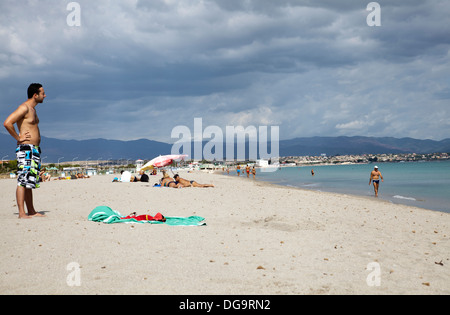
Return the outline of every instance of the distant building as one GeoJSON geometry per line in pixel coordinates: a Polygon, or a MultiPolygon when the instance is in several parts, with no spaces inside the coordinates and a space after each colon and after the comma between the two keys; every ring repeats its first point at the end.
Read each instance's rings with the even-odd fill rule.
{"type": "Polygon", "coordinates": [[[93,168],[87,168],[86,171],[86,175],[89,176],[93,176],[97,175],[97,169],[93,168]]]}
{"type": "Polygon", "coordinates": [[[143,167],[144,161],[140,159],[139,159],[135,161],[136,165],[136,172],[139,172],[142,167],[143,167]]]}

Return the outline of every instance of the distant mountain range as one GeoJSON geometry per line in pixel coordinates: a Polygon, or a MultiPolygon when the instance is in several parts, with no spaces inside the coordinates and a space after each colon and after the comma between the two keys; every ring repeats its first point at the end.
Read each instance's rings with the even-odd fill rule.
{"type": "Polygon", "coordinates": [[[321,137],[297,138],[290,140],[280,141],[280,156],[317,155],[324,153],[329,156],[336,155],[348,155],[377,154],[390,153],[394,154],[403,153],[437,153],[450,152],[450,138],[439,141],[429,140],[422,140],[410,138],[376,137],[367,137],[357,136],[351,137],[342,136],[338,137],[321,137]]]}
{"type": "MultiPolygon", "coordinates": [[[[450,153],[450,138],[439,141],[408,138],[378,137],[365,137],[359,136],[351,137],[342,136],[338,137],[316,137],[298,138],[279,141],[279,156],[290,156],[319,155],[324,153],[329,156],[338,155],[381,154],[386,153],[426,153],[445,152],[450,153]]],[[[149,160],[160,155],[171,154],[172,144],[143,139],[128,141],[98,139],[84,140],[61,140],[52,138],[42,137],[41,146],[43,150],[44,163],[61,161],[59,162],[94,160],[116,160],[120,159],[133,161],[137,159],[149,160]]],[[[0,133],[0,157],[6,160],[15,159],[15,152],[16,143],[10,135],[0,133]]],[[[191,144],[191,156],[193,156],[194,144],[191,144]]],[[[248,157],[248,143],[246,147],[246,157],[248,157]]],[[[268,153],[272,152],[269,144],[268,153]]],[[[226,150],[224,146],[223,151],[225,156],[226,150]]],[[[235,153],[237,152],[235,143],[235,153]]]]}
{"type": "MultiPolygon", "coordinates": [[[[52,138],[42,137],[41,143],[42,157],[45,163],[64,161],[108,160],[129,159],[131,163],[138,159],[151,159],[156,156],[170,153],[172,145],[165,143],[143,139],[131,141],[108,140],[104,139],[76,140],[61,140],[52,138]]],[[[7,155],[9,156],[3,159],[15,159],[15,152],[16,142],[10,135],[0,134],[0,157],[7,155]]]]}

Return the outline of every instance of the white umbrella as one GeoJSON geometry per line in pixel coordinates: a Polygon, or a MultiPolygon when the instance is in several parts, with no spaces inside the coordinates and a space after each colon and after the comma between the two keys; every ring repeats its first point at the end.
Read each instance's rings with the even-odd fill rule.
{"type": "Polygon", "coordinates": [[[143,171],[151,169],[155,167],[163,167],[171,164],[176,160],[181,160],[188,156],[186,155],[162,155],[164,156],[159,156],[146,163],[141,169],[143,171]]]}

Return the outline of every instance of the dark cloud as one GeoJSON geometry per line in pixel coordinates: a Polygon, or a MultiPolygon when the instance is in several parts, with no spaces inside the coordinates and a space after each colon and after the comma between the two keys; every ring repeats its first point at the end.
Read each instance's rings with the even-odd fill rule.
{"type": "Polygon", "coordinates": [[[381,27],[369,27],[366,23],[368,1],[301,0],[297,1],[246,0],[210,1],[189,0],[131,1],[79,1],[81,8],[81,27],[68,27],[66,3],[54,0],[32,1],[24,3],[7,0],[0,3],[0,82],[6,90],[0,115],[5,118],[25,97],[25,90],[29,83],[36,81],[44,84],[48,97],[39,108],[43,134],[47,137],[85,139],[91,138],[126,139],[148,138],[169,141],[172,128],[178,125],[192,126],[194,117],[202,117],[205,125],[279,125],[282,137],[348,135],[392,136],[442,139],[449,134],[448,107],[450,25],[450,4],[445,0],[381,1],[381,27]]]}

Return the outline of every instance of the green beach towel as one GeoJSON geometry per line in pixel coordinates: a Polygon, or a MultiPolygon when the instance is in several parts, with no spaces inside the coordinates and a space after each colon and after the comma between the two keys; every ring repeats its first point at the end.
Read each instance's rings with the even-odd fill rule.
{"type": "Polygon", "coordinates": [[[99,206],[94,209],[91,212],[88,216],[89,221],[97,222],[101,222],[109,224],[116,223],[140,223],[161,224],[165,224],[173,226],[202,226],[207,224],[204,222],[205,218],[199,216],[181,217],[165,217],[166,221],[165,222],[157,221],[139,221],[133,218],[127,219],[117,211],[113,210],[109,207],[105,206],[99,206]]]}

